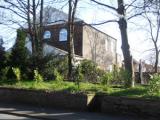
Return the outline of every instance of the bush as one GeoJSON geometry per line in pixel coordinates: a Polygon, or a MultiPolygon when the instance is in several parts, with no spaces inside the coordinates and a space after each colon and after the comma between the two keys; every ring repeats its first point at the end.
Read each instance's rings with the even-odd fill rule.
{"type": "Polygon", "coordinates": [[[6,68],[2,68],[0,72],[0,80],[7,80],[7,75],[9,68],[10,67],[4,67],[6,68]]]}
{"type": "Polygon", "coordinates": [[[105,72],[102,70],[101,70],[98,68],[97,67],[96,63],[92,62],[94,61],[87,60],[83,60],[82,62],[81,60],[80,68],[81,66],[81,71],[84,77],[84,81],[90,82],[93,83],[99,83],[100,82],[99,79],[105,72]]]}
{"type": "Polygon", "coordinates": [[[116,69],[112,72],[113,76],[113,78],[111,82],[113,83],[111,84],[119,84],[123,85],[127,87],[127,86],[130,81],[130,76],[129,72],[122,68],[118,69],[116,69]]]}
{"type": "Polygon", "coordinates": [[[82,82],[84,78],[83,73],[82,75],[82,70],[80,66],[77,66],[74,72],[74,77],[75,83],[78,87],[79,90],[80,86],[80,82],[82,82]]]}
{"type": "Polygon", "coordinates": [[[55,81],[60,82],[62,82],[64,78],[63,77],[58,71],[59,70],[55,69],[54,70],[55,81]]]}
{"type": "Polygon", "coordinates": [[[43,82],[43,77],[39,74],[38,70],[34,70],[34,79],[36,82],[37,83],[43,82]]]}
{"type": "Polygon", "coordinates": [[[47,55],[49,56],[45,56],[43,59],[43,62],[41,64],[41,68],[39,68],[40,72],[43,76],[45,80],[52,80],[56,79],[56,76],[54,74],[56,68],[57,73],[58,71],[61,76],[63,75],[63,78],[67,78],[68,66],[67,61],[67,57],[65,56],[47,55]]]}
{"type": "Polygon", "coordinates": [[[110,84],[113,79],[113,73],[112,72],[108,72],[106,73],[101,77],[101,81],[102,85],[110,85],[110,84]]]}
{"type": "Polygon", "coordinates": [[[7,79],[12,80],[10,79],[15,80],[16,80],[16,76],[13,71],[11,66],[10,68],[9,66],[9,68],[6,75],[7,79]]]}
{"type": "Polygon", "coordinates": [[[16,78],[17,81],[20,82],[21,76],[21,72],[19,68],[16,68],[12,67],[13,73],[15,74],[16,78]]]}
{"type": "Polygon", "coordinates": [[[159,94],[160,94],[160,75],[156,74],[154,74],[153,76],[152,74],[150,81],[149,80],[149,85],[148,90],[150,95],[159,94]]]}

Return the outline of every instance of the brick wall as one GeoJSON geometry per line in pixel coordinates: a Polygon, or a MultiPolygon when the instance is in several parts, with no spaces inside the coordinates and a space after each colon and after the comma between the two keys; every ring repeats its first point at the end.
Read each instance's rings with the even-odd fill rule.
{"type": "MultiPolygon", "coordinates": [[[[63,50],[68,51],[68,42],[66,41],[59,41],[59,34],[61,29],[66,28],[67,30],[67,24],[58,24],[54,25],[49,25],[44,28],[44,32],[45,30],[49,30],[51,33],[51,39],[46,39],[43,41],[58,48],[63,50]]],[[[78,55],[82,56],[82,29],[83,27],[82,22],[76,22],[75,25],[75,30],[74,41],[75,53],[78,55]]]]}

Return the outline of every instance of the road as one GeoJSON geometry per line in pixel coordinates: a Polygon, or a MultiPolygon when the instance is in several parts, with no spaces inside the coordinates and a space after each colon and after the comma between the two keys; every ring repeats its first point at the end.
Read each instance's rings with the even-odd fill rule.
{"type": "Polygon", "coordinates": [[[0,120],[39,120],[37,119],[29,118],[25,117],[15,116],[16,115],[3,114],[0,113],[0,120]]]}
{"type": "MultiPolygon", "coordinates": [[[[3,120],[7,119],[8,120],[12,119],[21,120],[150,120],[149,118],[145,119],[140,118],[135,115],[134,116],[116,115],[112,115],[99,113],[87,112],[80,112],[76,111],[64,110],[52,108],[53,109],[38,107],[25,105],[19,104],[7,104],[0,102],[0,120],[2,119],[3,120]]],[[[150,119],[153,120],[158,120],[156,119],[150,119]]]]}
{"type": "MultiPolygon", "coordinates": [[[[99,116],[95,115],[91,116],[88,114],[84,116],[83,114],[67,116],[67,113],[65,118],[63,113],[62,117],[61,114],[56,114],[53,118],[53,120],[93,120],[91,119],[95,120],[132,120],[130,119],[126,118],[128,117],[121,117],[117,118],[119,117],[104,116],[99,116]],[[94,119],[93,118],[94,116],[94,119]]],[[[11,115],[10,113],[6,114],[1,114],[0,112],[0,120],[43,120],[43,118],[37,118],[37,119],[30,117],[23,117],[20,115],[21,116],[17,115],[11,115]]],[[[51,116],[50,118],[49,116],[49,120],[52,120],[51,116]]],[[[135,119],[131,119],[133,120],[135,119]]]]}

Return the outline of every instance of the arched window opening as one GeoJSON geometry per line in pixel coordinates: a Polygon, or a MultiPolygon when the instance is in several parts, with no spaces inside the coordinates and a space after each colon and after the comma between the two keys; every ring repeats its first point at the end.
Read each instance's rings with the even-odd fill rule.
{"type": "Polygon", "coordinates": [[[64,29],[64,28],[60,30],[59,37],[59,41],[67,41],[67,36],[68,32],[67,34],[67,29],[64,29]]]}
{"type": "Polygon", "coordinates": [[[51,32],[49,31],[45,31],[43,37],[45,39],[50,39],[51,37],[51,32]]]}

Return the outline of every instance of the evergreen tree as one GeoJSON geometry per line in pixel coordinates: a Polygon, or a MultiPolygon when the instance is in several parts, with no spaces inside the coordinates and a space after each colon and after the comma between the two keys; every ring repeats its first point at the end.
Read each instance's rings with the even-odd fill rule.
{"type": "Polygon", "coordinates": [[[5,61],[6,63],[5,59],[6,61],[5,52],[5,48],[3,46],[3,40],[4,39],[0,38],[0,69],[4,68],[5,66],[5,61]]]}
{"type": "Polygon", "coordinates": [[[6,61],[5,48],[3,46],[3,42],[4,44],[2,37],[0,39],[0,79],[2,79],[4,75],[3,72],[3,70],[6,66],[6,61]]]}
{"type": "Polygon", "coordinates": [[[26,47],[25,46],[26,33],[22,30],[18,29],[17,32],[17,37],[15,45],[13,47],[10,58],[10,66],[13,67],[17,67],[22,71],[20,72],[25,73],[27,69],[28,56],[28,52],[26,47]]]}

